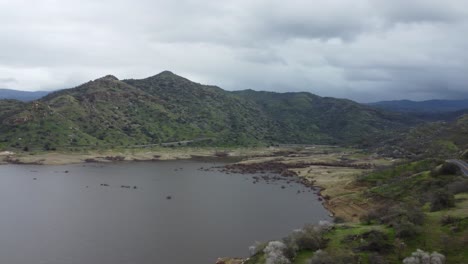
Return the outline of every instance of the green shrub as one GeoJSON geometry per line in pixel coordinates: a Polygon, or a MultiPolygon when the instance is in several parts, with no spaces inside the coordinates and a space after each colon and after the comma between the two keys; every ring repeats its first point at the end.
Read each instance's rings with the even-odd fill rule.
{"type": "Polygon", "coordinates": [[[445,190],[438,190],[432,194],[431,201],[431,211],[441,211],[439,210],[450,208],[455,206],[455,199],[453,194],[445,190]]]}
{"type": "Polygon", "coordinates": [[[394,228],[396,237],[401,238],[413,238],[417,236],[421,233],[421,227],[414,224],[408,221],[400,221],[402,222],[395,223],[392,225],[394,228]]]}

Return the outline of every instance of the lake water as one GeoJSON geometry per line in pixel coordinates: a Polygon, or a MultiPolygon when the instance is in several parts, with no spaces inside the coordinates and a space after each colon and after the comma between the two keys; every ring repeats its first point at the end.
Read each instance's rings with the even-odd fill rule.
{"type": "Polygon", "coordinates": [[[248,247],[255,242],[281,238],[306,223],[316,223],[321,219],[329,220],[328,213],[322,206],[313,192],[296,192],[308,189],[296,183],[281,183],[269,184],[261,181],[253,185],[253,175],[227,174],[214,170],[208,171],[198,170],[202,167],[219,166],[223,163],[193,161],[163,161],[105,164],[84,164],[57,166],[13,165],[0,165],[0,263],[15,264],[193,264],[213,264],[218,256],[248,256],[248,247]],[[121,188],[125,184],[132,188],[121,188]]]}

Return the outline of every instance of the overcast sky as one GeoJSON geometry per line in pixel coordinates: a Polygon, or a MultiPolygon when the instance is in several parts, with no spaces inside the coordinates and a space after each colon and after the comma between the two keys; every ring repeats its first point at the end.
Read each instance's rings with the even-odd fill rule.
{"type": "Polygon", "coordinates": [[[0,0],[0,87],[25,90],[48,90],[72,87],[110,73],[121,79],[149,77],[166,69],[200,83],[217,85],[228,90],[250,89],[276,91],[308,91],[319,95],[353,99],[362,102],[405,98],[417,100],[440,98],[468,98],[468,1],[464,0],[225,0],[179,0],[175,1],[141,0],[82,0],[78,1],[60,0],[0,0]]]}

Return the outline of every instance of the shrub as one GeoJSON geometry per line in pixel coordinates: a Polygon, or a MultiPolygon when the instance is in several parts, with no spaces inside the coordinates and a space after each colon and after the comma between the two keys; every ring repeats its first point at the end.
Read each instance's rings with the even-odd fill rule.
{"type": "Polygon", "coordinates": [[[383,207],[376,211],[370,213],[367,217],[372,217],[377,219],[380,223],[393,225],[400,222],[404,221],[412,223],[416,225],[421,225],[424,223],[425,215],[421,208],[417,206],[406,204],[399,204],[389,207],[383,207]]]}
{"type": "Polygon", "coordinates": [[[438,211],[444,209],[450,208],[455,206],[455,199],[453,194],[445,190],[439,190],[432,194],[430,205],[431,205],[431,211],[438,211]]]}
{"type": "Polygon", "coordinates": [[[250,256],[254,256],[263,251],[267,244],[259,242],[255,242],[254,245],[253,245],[249,247],[250,256]]]}
{"type": "Polygon", "coordinates": [[[265,264],[290,264],[291,262],[284,255],[284,250],[286,250],[286,246],[283,242],[277,241],[272,241],[268,243],[268,244],[263,250],[265,254],[266,260],[265,264]]]}
{"type": "Polygon", "coordinates": [[[317,226],[310,225],[306,225],[302,230],[293,233],[294,239],[299,250],[317,250],[322,248],[326,246],[326,241],[323,237],[323,231],[328,230],[328,227],[325,227],[325,225],[317,226]]]}
{"type": "Polygon", "coordinates": [[[440,221],[442,225],[448,225],[457,223],[461,221],[461,219],[457,217],[448,215],[444,215],[441,219],[440,221]]]}
{"type": "Polygon", "coordinates": [[[362,245],[355,249],[357,251],[368,251],[379,252],[381,253],[390,251],[393,247],[393,245],[389,242],[388,237],[387,235],[382,232],[375,230],[364,233],[364,234],[361,235],[361,239],[365,240],[365,244],[362,245]]]}
{"type": "Polygon", "coordinates": [[[443,175],[455,175],[459,172],[459,168],[456,164],[446,162],[444,163],[434,171],[432,171],[432,175],[434,176],[443,175]]]}
{"type": "Polygon", "coordinates": [[[337,216],[335,216],[334,219],[334,223],[345,223],[346,221],[343,217],[337,216]]]}
{"type": "Polygon", "coordinates": [[[412,238],[420,234],[421,232],[421,227],[417,226],[414,224],[408,221],[401,221],[401,222],[393,224],[394,230],[395,228],[395,233],[398,238],[412,238]]]}
{"type": "Polygon", "coordinates": [[[445,262],[445,256],[439,253],[435,252],[431,254],[430,254],[419,249],[416,250],[416,251],[412,253],[410,257],[405,258],[403,261],[404,264],[444,264],[445,262]]]}
{"type": "Polygon", "coordinates": [[[284,243],[286,247],[283,251],[283,255],[287,258],[291,260],[292,260],[296,257],[297,253],[299,250],[295,236],[296,231],[297,232],[301,232],[301,230],[297,230],[287,237],[283,239],[283,243],[284,243]]]}
{"type": "Polygon", "coordinates": [[[462,179],[451,183],[447,185],[447,188],[449,192],[455,194],[468,192],[468,180],[466,179],[462,179]]]}

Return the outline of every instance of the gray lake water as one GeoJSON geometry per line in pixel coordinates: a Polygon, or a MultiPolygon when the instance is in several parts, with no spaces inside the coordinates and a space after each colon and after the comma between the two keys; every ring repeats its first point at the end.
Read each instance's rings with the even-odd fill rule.
{"type": "Polygon", "coordinates": [[[220,256],[248,256],[248,246],[255,242],[281,238],[306,223],[316,223],[321,219],[329,220],[328,213],[322,206],[313,192],[296,192],[307,189],[296,183],[253,183],[253,175],[227,174],[215,170],[203,171],[198,168],[223,165],[219,163],[194,161],[162,161],[106,164],[84,164],[57,166],[11,165],[0,166],[0,263],[13,264],[193,264],[212,264],[220,256]],[[130,185],[132,189],[122,188],[121,185],[130,185]]]}

